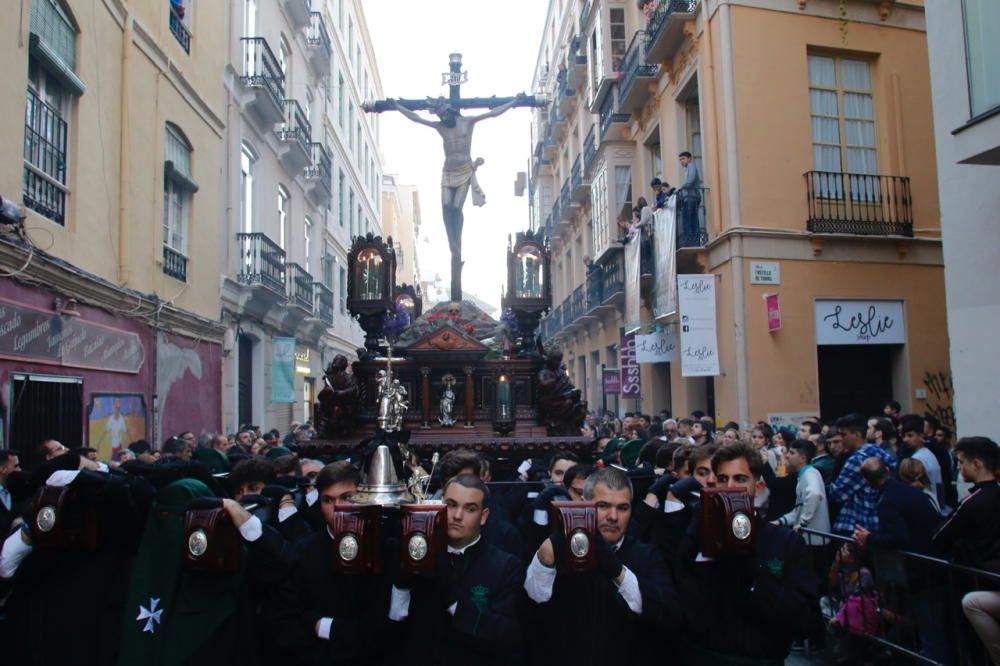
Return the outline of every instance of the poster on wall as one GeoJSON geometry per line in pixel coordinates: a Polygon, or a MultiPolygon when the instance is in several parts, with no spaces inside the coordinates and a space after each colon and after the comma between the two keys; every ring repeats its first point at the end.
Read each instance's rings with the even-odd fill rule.
{"type": "Polygon", "coordinates": [[[855,300],[817,299],[815,305],[816,345],[850,345],[905,344],[905,324],[902,300],[855,300]]]}
{"type": "Polygon", "coordinates": [[[766,307],[768,331],[772,333],[781,329],[781,315],[779,294],[765,294],[764,297],[766,307]]]}
{"type": "Polygon", "coordinates": [[[145,439],[147,435],[147,413],[143,395],[131,393],[93,393],[88,411],[88,445],[97,450],[98,459],[104,461],[110,460],[113,455],[136,440],[145,439]]]}
{"type": "Polygon", "coordinates": [[[641,399],[641,385],[640,368],[636,359],[635,338],[634,332],[626,334],[623,330],[620,337],[620,348],[619,352],[620,358],[621,389],[620,394],[622,398],[641,399]]]}
{"type": "Polygon", "coordinates": [[[653,332],[649,334],[635,334],[636,359],[639,364],[650,363],[660,363],[673,362],[677,360],[677,348],[676,331],[672,329],[653,332]]]}
{"type": "Polygon", "coordinates": [[[654,233],[653,237],[655,262],[653,296],[653,320],[659,320],[677,312],[676,282],[676,250],[675,246],[676,226],[676,197],[669,197],[665,207],[658,209],[654,215],[654,233]]]}
{"type": "Polygon", "coordinates": [[[271,399],[272,403],[292,404],[296,403],[295,386],[295,349],[296,339],[292,337],[274,337],[272,341],[272,360],[271,399]]]}
{"type": "Polygon", "coordinates": [[[792,430],[797,434],[802,422],[809,418],[816,418],[818,411],[814,412],[792,412],[768,413],[768,422],[774,431],[785,429],[792,430]]]}
{"type": "Polygon", "coordinates": [[[706,275],[679,275],[677,280],[678,286],[678,301],[680,317],[680,353],[682,376],[686,377],[707,376],[716,376],[720,374],[718,352],[715,288],[715,274],[706,275]]]}
{"type": "Polygon", "coordinates": [[[618,368],[604,368],[602,375],[603,383],[603,393],[606,395],[617,395],[621,393],[621,376],[618,368]]]}

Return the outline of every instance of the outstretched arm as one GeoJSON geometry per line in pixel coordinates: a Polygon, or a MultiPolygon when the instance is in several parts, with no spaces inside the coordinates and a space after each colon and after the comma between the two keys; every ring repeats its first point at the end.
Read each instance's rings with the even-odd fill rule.
{"type": "Polygon", "coordinates": [[[468,117],[474,122],[477,122],[481,120],[498,116],[513,108],[517,102],[521,100],[522,96],[519,94],[509,101],[485,113],[475,116],[468,117]]]}
{"type": "Polygon", "coordinates": [[[436,128],[438,127],[438,123],[427,120],[411,110],[403,106],[396,100],[389,100],[394,110],[398,111],[411,121],[431,127],[436,128]]]}

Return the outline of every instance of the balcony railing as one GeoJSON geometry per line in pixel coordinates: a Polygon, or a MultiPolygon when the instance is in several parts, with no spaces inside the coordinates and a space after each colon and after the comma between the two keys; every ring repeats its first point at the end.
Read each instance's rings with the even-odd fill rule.
{"type": "Polygon", "coordinates": [[[284,99],[283,103],[284,113],[284,121],[278,130],[278,135],[281,140],[296,142],[306,154],[310,154],[311,132],[311,126],[307,117],[300,104],[295,99],[284,99]]]}
{"type": "Polygon", "coordinates": [[[327,58],[331,57],[332,53],[332,42],[323,17],[322,13],[318,12],[310,12],[310,23],[306,30],[307,43],[311,46],[318,47],[325,53],[327,58]]]}
{"type": "Polygon", "coordinates": [[[237,239],[240,250],[240,265],[238,279],[240,283],[248,285],[262,285],[282,295],[285,295],[285,254],[284,250],[263,233],[237,233],[237,239]]]}
{"type": "Polygon", "coordinates": [[[165,245],[163,247],[163,262],[162,267],[163,273],[180,281],[186,282],[188,259],[180,252],[165,245]]]}
{"type": "Polygon", "coordinates": [[[310,143],[311,165],[307,167],[304,174],[307,179],[316,180],[320,181],[328,192],[332,189],[331,174],[331,170],[332,158],[331,153],[322,143],[316,142],[310,143]]]}
{"type": "Polygon", "coordinates": [[[806,229],[814,233],[843,233],[847,234],[913,236],[912,200],[909,177],[857,174],[838,172],[810,171],[805,174],[809,212],[806,229]]]}
{"type": "Polygon", "coordinates": [[[172,7],[169,10],[169,27],[171,32],[180,44],[187,54],[190,52],[190,32],[184,24],[182,19],[172,7]]]}
{"type": "Polygon", "coordinates": [[[584,172],[588,174],[596,156],[595,129],[597,125],[592,125],[586,136],[583,148],[583,158],[584,172]]]}
{"type": "Polygon", "coordinates": [[[245,37],[241,39],[243,44],[244,66],[242,81],[248,87],[265,89],[277,106],[281,107],[285,94],[285,84],[284,75],[277,60],[264,37],[245,37]]]}
{"type": "Polygon", "coordinates": [[[601,268],[601,302],[604,303],[614,295],[624,291],[625,276],[623,252],[615,252],[612,256],[601,268]]]}
{"type": "Polygon", "coordinates": [[[698,197],[693,197],[682,199],[678,197],[676,204],[677,248],[696,248],[705,246],[708,242],[707,223],[705,204],[709,188],[698,188],[698,197]]]}
{"type": "Polygon", "coordinates": [[[693,13],[697,7],[699,0],[659,0],[658,4],[647,22],[644,49],[647,60],[658,62],[665,59],[669,54],[671,43],[676,41],[679,35],[682,39],[683,32],[678,25],[673,27],[678,21],[671,22],[671,17],[693,13]]]}
{"type": "Polygon", "coordinates": [[[613,123],[625,123],[629,122],[631,115],[627,113],[620,113],[616,112],[614,102],[614,94],[610,92],[605,98],[601,105],[599,113],[600,133],[600,141],[603,142],[610,128],[613,123]]]}
{"type": "Polygon", "coordinates": [[[574,159],[571,170],[571,188],[574,192],[583,185],[583,179],[581,161],[581,155],[578,154],[574,159]]]}
{"type": "Polygon", "coordinates": [[[643,45],[645,41],[645,31],[640,30],[635,33],[625,54],[622,67],[622,77],[619,90],[619,106],[621,111],[631,112],[637,110],[650,96],[647,85],[646,80],[656,76],[659,68],[659,64],[647,64],[644,59],[643,45]]]}
{"type": "Polygon", "coordinates": [[[565,312],[565,325],[568,326],[573,324],[582,317],[585,312],[586,294],[584,286],[581,284],[576,287],[570,297],[567,299],[568,307],[565,312]]]}
{"type": "Polygon", "coordinates": [[[289,262],[285,264],[287,279],[287,291],[286,298],[288,302],[310,313],[313,313],[314,300],[313,277],[298,264],[289,262]]]}
{"type": "Polygon", "coordinates": [[[329,326],[333,326],[334,310],[334,294],[327,286],[319,282],[313,284],[315,296],[314,315],[329,326]]]}
{"type": "Polygon", "coordinates": [[[569,179],[565,179],[561,188],[560,201],[561,212],[568,215],[571,205],[571,196],[569,179]]]}

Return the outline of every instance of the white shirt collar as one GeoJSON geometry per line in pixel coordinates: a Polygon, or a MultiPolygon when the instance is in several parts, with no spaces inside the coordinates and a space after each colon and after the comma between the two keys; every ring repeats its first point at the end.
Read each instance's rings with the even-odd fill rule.
{"type": "Polygon", "coordinates": [[[457,554],[462,555],[469,548],[477,544],[481,539],[481,535],[474,540],[465,546],[459,549],[454,548],[450,545],[447,546],[447,552],[450,554],[457,554]]]}

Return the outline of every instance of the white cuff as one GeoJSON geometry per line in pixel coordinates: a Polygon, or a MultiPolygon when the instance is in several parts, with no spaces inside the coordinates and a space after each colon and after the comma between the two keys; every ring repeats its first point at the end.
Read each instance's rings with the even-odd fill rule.
{"type": "Polygon", "coordinates": [[[637,615],[642,613],[642,597],[637,578],[634,573],[623,565],[624,577],[621,583],[618,587],[618,592],[626,602],[630,609],[637,615]]]}
{"type": "Polygon", "coordinates": [[[104,472],[106,472],[105,473],[110,471],[108,465],[103,462],[99,461],[96,462],[98,469],[97,471],[104,472]]]}
{"type": "Polygon", "coordinates": [[[685,505],[681,502],[676,501],[667,499],[664,503],[664,513],[672,513],[680,511],[684,509],[685,505]]]}
{"type": "Polygon", "coordinates": [[[530,470],[532,464],[530,459],[525,459],[518,467],[516,471],[520,474],[523,474],[530,470]]]}
{"type": "Polygon", "coordinates": [[[285,506],[278,509],[278,519],[279,523],[283,522],[292,516],[297,512],[297,508],[294,506],[285,506]]]}
{"type": "Polygon", "coordinates": [[[318,500],[319,494],[318,490],[313,489],[309,491],[305,494],[305,499],[308,506],[312,506],[318,500]]]}
{"type": "Polygon", "coordinates": [[[404,620],[408,617],[411,594],[410,590],[400,590],[393,584],[391,591],[391,597],[389,613],[389,619],[398,622],[404,620]]]}
{"type": "Polygon", "coordinates": [[[325,640],[329,640],[333,622],[333,618],[325,617],[320,619],[316,631],[318,638],[325,640]]]}
{"type": "Polygon", "coordinates": [[[46,482],[47,486],[61,487],[69,485],[73,482],[79,473],[80,470],[57,470],[50,475],[46,482]]]}
{"type": "Polygon", "coordinates": [[[247,542],[254,542],[262,536],[262,525],[260,519],[256,516],[250,516],[252,517],[239,527],[240,534],[247,542]]]}
{"type": "Polygon", "coordinates": [[[453,618],[455,614],[457,609],[457,601],[447,608],[447,611],[453,618]]]}
{"type": "Polygon", "coordinates": [[[16,572],[19,566],[26,556],[32,552],[33,548],[31,545],[25,543],[22,538],[21,529],[16,529],[5,541],[0,552],[0,578],[11,578],[16,572]]]}
{"type": "Polygon", "coordinates": [[[551,599],[556,575],[556,567],[548,567],[541,563],[536,552],[527,570],[525,579],[524,588],[530,598],[537,603],[546,603],[551,599]]]}
{"type": "Polygon", "coordinates": [[[535,509],[533,512],[533,522],[540,526],[547,526],[549,522],[548,512],[544,510],[540,509],[535,509]]]}

